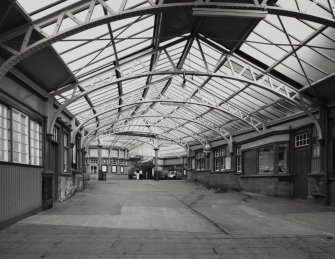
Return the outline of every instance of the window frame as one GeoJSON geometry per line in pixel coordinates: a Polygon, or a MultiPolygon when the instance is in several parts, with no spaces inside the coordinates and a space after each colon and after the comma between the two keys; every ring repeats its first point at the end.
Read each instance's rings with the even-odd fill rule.
{"type": "MultiPolygon", "coordinates": [[[[10,104],[0,99],[0,105],[6,109],[6,119],[7,125],[5,133],[7,134],[5,143],[7,144],[7,149],[4,149],[5,153],[5,159],[0,160],[0,164],[1,163],[17,164],[21,166],[36,167],[44,167],[44,153],[45,145],[44,147],[45,139],[45,129],[42,116],[34,113],[27,109],[23,106],[10,104]],[[27,144],[26,162],[22,162],[22,157],[19,159],[14,161],[14,152],[21,154],[17,151],[14,151],[14,130],[15,132],[15,134],[23,134],[21,130],[20,131],[14,129],[14,112],[19,116],[24,115],[26,119],[27,124],[25,125],[27,130],[26,136],[27,140],[27,144]],[[40,141],[42,145],[39,147],[40,153],[40,159],[39,164],[32,162],[31,155],[31,121],[39,125],[40,135],[40,141]]],[[[21,119],[16,123],[22,124],[21,119]]],[[[20,143],[22,149],[22,139],[20,143]]]]}
{"type": "Polygon", "coordinates": [[[4,133],[2,139],[4,143],[2,152],[4,152],[4,159],[2,160],[0,160],[2,162],[9,162],[10,158],[10,150],[11,138],[11,134],[9,134],[11,130],[11,119],[10,108],[7,106],[1,103],[0,104],[0,105],[4,111],[5,117],[4,115],[3,119],[0,113],[0,119],[2,118],[4,122],[3,128],[2,126],[0,126],[4,133]]]}
{"type": "Polygon", "coordinates": [[[117,166],[118,165],[115,164],[111,165],[111,173],[117,173],[117,166]],[[115,171],[113,170],[115,167],[115,171]]]}
{"type": "MultiPolygon", "coordinates": [[[[250,174],[251,175],[257,175],[261,176],[272,175],[290,175],[290,155],[289,157],[290,151],[290,142],[288,141],[278,141],[280,142],[276,142],[265,144],[263,145],[241,150],[241,165],[242,171],[237,173],[243,174],[248,176],[249,174],[245,174],[243,167],[244,163],[243,153],[246,151],[256,150],[256,158],[257,158],[255,162],[256,164],[256,174],[250,174]],[[260,173],[259,170],[259,151],[261,148],[270,147],[268,146],[272,146],[274,151],[273,153],[274,157],[273,162],[273,173],[260,173]],[[286,145],[287,151],[286,172],[279,172],[279,166],[278,153],[279,155],[278,149],[280,145],[286,145]]],[[[238,156],[237,153],[237,149],[236,152],[236,157],[238,156]]],[[[236,158],[236,162],[237,164],[237,160],[236,158]]]]}
{"type": "Polygon", "coordinates": [[[294,147],[296,148],[300,148],[307,147],[311,144],[311,140],[313,143],[313,136],[311,136],[310,131],[303,131],[299,133],[297,133],[294,137],[294,147]]]}
{"type": "Polygon", "coordinates": [[[52,136],[52,141],[56,142],[57,143],[58,143],[59,137],[59,128],[55,126],[53,127],[52,136]]]}
{"type": "Polygon", "coordinates": [[[30,119],[29,120],[29,163],[32,165],[38,166],[42,166],[43,158],[43,129],[41,124],[34,120],[30,119]],[[35,123],[39,128],[39,132],[38,132],[40,139],[38,140],[40,144],[40,148],[38,148],[39,154],[38,159],[39,157],[39,164],[32,163],[32,155],[31,148],[32,150],[31,141],[32,140],[31,131],[32,131],[31,126],[32,123],[35,123]]]}
{"type": "Polygon", "coordinates": [[[63,173],[67,174],[69,170],[69,160],[69,134],[68,132],[63,130],[62,134],[63,152],[63,173]],[[66,137],[66,142],[65,139],[65,135],[66,137]]]}
{"type": "Polygon", "coordinates": [[[237,173],[241,173],[243,172],[243,168],[242,153],[241,145],[237,145],[239,146],[236,146],[235,150],[236,162],[236,171],[237,173]]]}
{"type": "Polygon", "coordinates": [[[213,150],[214,156],[213,155],[214,162],[213,160],[214,167],[214,171],[217,172],[222,172],[227,170],[226,167],[227,149],[227,145],[222,146],[218,147],[213,150]]]}
{"type": "Polygon", "coordinates": [[[198,171],[205,171],[206,169],[206,157],[203,151],[203,150],[199,151],[196,151],[195,156],[195,170],[198,171]]]}
{"type": "MultiPolygon", "coordinates": [[[[30,161],[30,117],[26,114],[22,112],[15,108],[11,108],[11,135],[12,155],[12,162],[14,163],[26,165],[30,165],[31,164],[30,161]],[[26,122],[27,122],[26,126],[27,132],[26,136],[27,140],[27,153],[25,153],[26,155],[26,162],[22,162],[22,157],[21,147],[19,152],[17,152],[19,155],[20,159],[17,159],[20,161],[14,161],[14,127],[13,128],[14,122],[14,115],[13,117],[14,112],[17,112],[19,116],[23,114],[26,118],[26,122]]],[[[20,127],[20,132],[18,131],[17,130],[18,134],[22,134],[21,131],[21,126],[20,127]]],[[[17,142],[20,144],[22,144],[21,139],[20,142],[16,141],[15,142],[17,142]]],[[[19,123],[21,124],[21,122],[17,122],[19,123]]]]}

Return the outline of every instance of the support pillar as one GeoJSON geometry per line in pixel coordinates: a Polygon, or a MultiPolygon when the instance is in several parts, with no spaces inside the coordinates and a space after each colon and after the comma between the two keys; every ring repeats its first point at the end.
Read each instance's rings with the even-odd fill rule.
{"type": "Polygon", "coordinates": [[[83,175],[83,186],[87,185],[86,184],[86,179],[85,177],[87,173],[86,170],[85,162],[87,151],[86,152],[85,148],[81,148],[81,152],[82,160],[81,159],[82,164],[81,164],[83,175]]]}
{"type": "Polygon", "coordinates": [[[57,191],[58,190],[53,190],[54,183],[53,185],[54,178],[54,174],[56,173],[51,170],[51,148],[52,134],[47,134],[46,137],[45,164],[45,168],[42,173],[42,206],[43,210],[46,210],[52,207],[53,207],[53,191],[57,191]]]}
{"type": "Polygon", "coordinates": [[[101,151],[102,145],[98,145],[98,180],[103,181],[107,180],[106,179],[106,174],[103,172],[102,171],[101,154],[101,151]]]}
{"type": "Polygon", "coordinates": [[[160,177],[160,173],[158,171],[158,153],[159,149],[157,148],[153,149],[155,150],[155,154],[154,167],[155,168],[154,171],[154,180],[157,180],[158,181],[160,177]]]}
{"type": "MultiPolygon", "coordinates": [[[[324,174],[324,187],[319,190],[322,194],[324,191],[325,199],[325,205],[329,205],[330,201],[330,191],[329,178],[331,177],[329,167],[329,144],[331,136],[330,137],[329,120],[329,111],[327,106],[324,100],[320,106],[320,119],[319,117],[320,126],[322,130],[323,139],[319,140],[320,148],[320,159],[321,173],[324,174]]],[[[318,185],[323,185],[320,181],[318,185]]]]}
{"type": "Polygon", "coordinates": [[[46,113],[47,117],[46,130],[46,137],[44,153],[45,154],[44,159],[44,169],[42,173],[42,206],[43,210],[46,210],[52,207],[53,207],[53,192],[55,192],[58,190],[53,190],[54,184],[53,185],[54,178],[54,174],[57,172],[53,172],[51,168],[51,159],[53,159],[51,156],[51,143],[53,135],[52,129],[50,126],[54,113],[53,100],[51,97],[49,97],[46,104],[46,113]]]}

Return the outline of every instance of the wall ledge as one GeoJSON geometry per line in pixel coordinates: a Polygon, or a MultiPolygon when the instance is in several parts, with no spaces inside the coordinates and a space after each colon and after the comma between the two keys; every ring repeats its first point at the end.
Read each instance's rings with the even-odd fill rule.
{"type": "Polygon", "coordinates": [[[216,174],[220,175],[225,174],[236,174],[235,171],[229,170],[225,171],[211,171],[208,173],[212,174],[216,174]]]}
{"type": "Polygon", "coordinates": [[[289,178],[293,176],[290,174],[267,174],[251,175],[242,175],[241,173],[240,178],[280,178],[282,177],[289,178]]]}
{"type": "Polygon", "coordinates": [[[326,175],[323,173],[310,173],[306,175],[308,176],[306,177],[321,177],[326,175]]]}

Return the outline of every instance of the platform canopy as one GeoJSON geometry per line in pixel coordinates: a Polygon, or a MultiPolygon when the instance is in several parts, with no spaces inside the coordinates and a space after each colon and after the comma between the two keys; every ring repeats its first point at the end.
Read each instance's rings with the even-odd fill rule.
{"type": "MultiPolygon", "coordinates": [[[[205,146],[215,139],[224,138],[229,143],[236,134],[249,131],[261,131],[285,119],[301,114],[309,115],[318,128],[318,123],[313,112],[321,100],[331,98],[328,91],[334,81],[335,63],[335,39],[334,0],[190,0],[186,1],[166,0],[23,0],[7,1],[27,17],[28,23],[2,30],[0,36],[0,50],[6,54],[0,70],[1,77],[15,67],[33,58],[48,47],[58,54],[66,69],[54,71],[63,81],[46,89],[61,105],[61,109],[68,109],[81,124],[73,130],[85,132],[85,143],[98,143],[131,150],[160,147],[161,156],[185,155],[189,145],[198,144],[205,146]]],[[[53,74],[53,66],[49,66],[46,59],[44,66],[53,74]]],[[[52,122],[48,130],[52,130],[52,122]]]]}

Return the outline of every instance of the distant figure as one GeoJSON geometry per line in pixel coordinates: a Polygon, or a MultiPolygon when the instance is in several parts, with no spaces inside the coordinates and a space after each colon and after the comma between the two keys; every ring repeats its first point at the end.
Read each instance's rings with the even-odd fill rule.
{"type": "Polygon", "coordinates": [[[142,180],[143,178],[143,174],[141,169],[139,172],[139,179],[142,180]]]}

